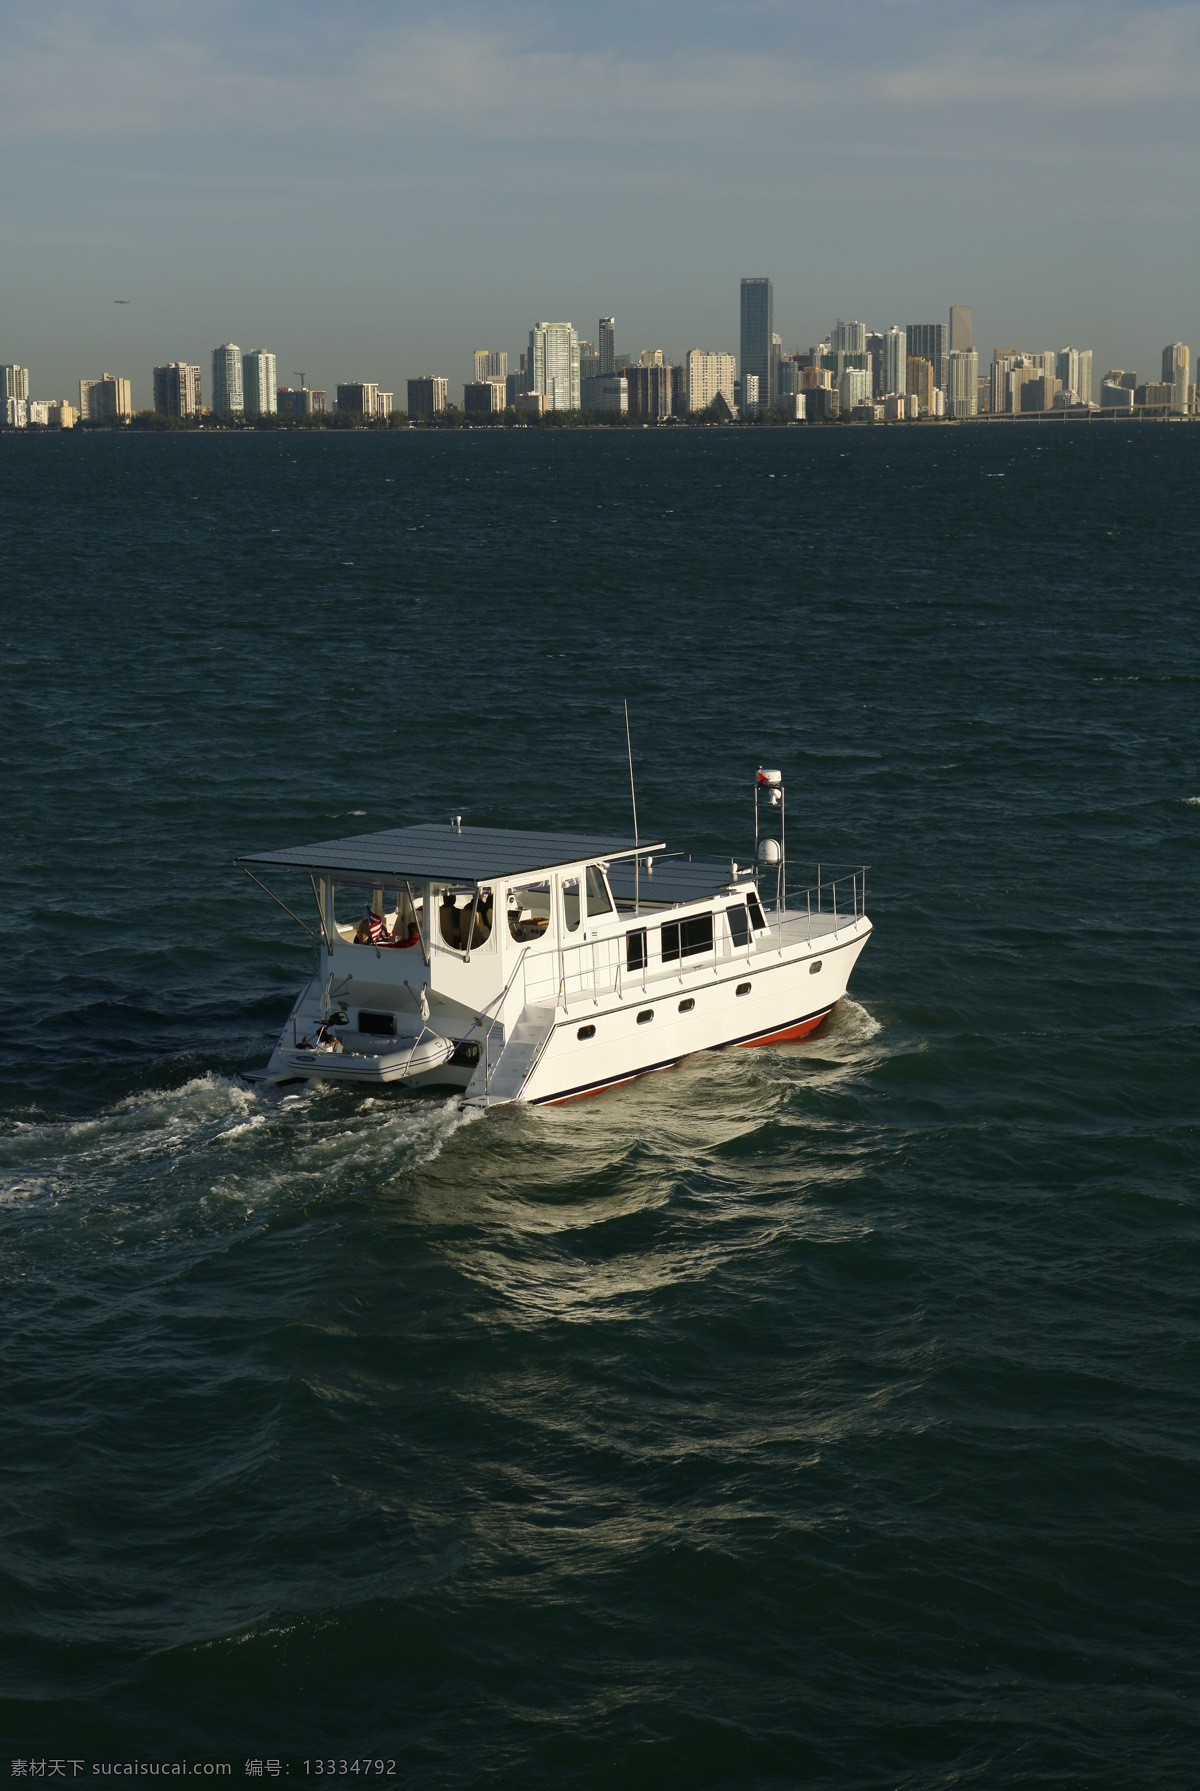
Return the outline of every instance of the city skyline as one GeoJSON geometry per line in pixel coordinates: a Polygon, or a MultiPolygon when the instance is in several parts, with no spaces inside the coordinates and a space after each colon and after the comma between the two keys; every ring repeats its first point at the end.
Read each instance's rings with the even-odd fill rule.
{"type": "Polygon", "coordinates": [[[372,0],[333,19],[309,3],[257,5],[234,33],[220,5],[138,12],[130,0],[62,1],[49,13],[10,18],[0,123],[8,176],[0,202],[0,356],[32,364],[42,385],[67,390],[83,369],[203,361],[217,340],[275,343],[283,380],[299,369],[326,389],[356,370],[398,387],[412,368],[443,366],[457,384],[472,341],[485,337],[516,353],[535,318],[621,317],[626,343],[739,352],[726,297],[746,269],[771,267],[775,327],[787,347],[816,339],[833,315],[867,316],[878,329],[970,297],[981,360],[1003,342],[1090,342],[1098,364],[1151,365],[1165,339],[1200,340],[1200,272],[1193,111],[1200,80],[1200,14],[1195,7],[1017,4],[995,19],[982,5],[927,0],[824,14],[774,5],[618,6],[576,16],[543,4],[390,8],[372,0]],[[539,230],[519,230],[521,197],[537,181],[539,230]]]}

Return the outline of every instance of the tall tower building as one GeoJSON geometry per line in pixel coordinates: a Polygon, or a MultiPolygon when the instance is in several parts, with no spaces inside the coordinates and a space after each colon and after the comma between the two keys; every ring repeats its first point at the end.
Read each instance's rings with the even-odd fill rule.
{"type": "Polygon", "coordinates": [[[570,322],[557,323],[542,321],[530,331],[529,348],[530,392],[545,394],[547,411],[579,410],[581,402],[579,338],[570,322]]]}
{"type": "Polygon", "coordinates": [[[243,392],[245,414],[252,417],[277,414],[278,407],[275,353],[259,349],[243,356],[243,392]]]}
{"type": "Polygon", "coordinates": [[[961,305],[951,305],[949,313],[949,352],[965,352],[973,349],[972,313],[970,307],[961,305]]]}
{"type": "Polygon", "coordinates": [[[770,387],[773,334],[773,291],[771,279],[765,277],[748,277],[741,280],[740,373],[753,375],[759,378],[760,402],[766,402],[770,387]]]}
{"type": "Polygon", "coordinates": [[[153,368],[153,410],[160,415],[181,419],[199,414],[201,407],[201,368],[197,365],[176,362],[153,368]]]}
{"type": "Polygon", "coordinates": [[[968,418],[976,416],[978,411],[978,354],[972,347],[968,350],[951,350],[947,358],[946,415],[956,418],[968,418]]]}
{"type": "Polygon", "coordinates": [[[490,380],[506,381],[508,372],[508,351],[475,350],[473,359],[475,383],[481,383],[490,380]]]}
{"type": "Polygon", "coordinates": [[[1172,387],[1170,406],[1172,410],[1185,415],[1188,407],[1188,392],[1190,361],[1189,346],[1177,341],[1164,348],[1162,356],[1162,382],[1172,387]]]}
{"type": "Polygon", "coordinates": [[[614,374],[616,370],[615,363],[615,317],[600,317],[598,334],[599,371],[601,376],[614,374]]]}
{"type": "Polygon", "coordinates": [[[945,326],[941,324],[909,324],[906,329],[908,355],[928,360],[932,368],[934,387],[944,390],[946,374],[945,365],[945,326]]]}
{"type": "Polygon", "coordinates": [[[903,395],[907,393],[907,332],[897,324],[885,332],[882,341],[882,355],[883,363],[882,390],[884,396],[903,395]]]}
{"type": "Polygon", "coordinates": [[[856,320],[850,321],[837,319],[830,340],[831,352],[861,355],[867,352],[866,325],[856,320]]]}
{"type": "Polygon", "coordinates": [[[240,415],[244,410],[241,350],[236,344],[226,343],[213,351],[212,408],[216,416],[240,415]]]}
{"type": "Polygon", "coordinates": [[[0,400],[10,400],[28,402],[30,394],[29,389],[29,370],[17,364],[0,364],[0,400]]]}

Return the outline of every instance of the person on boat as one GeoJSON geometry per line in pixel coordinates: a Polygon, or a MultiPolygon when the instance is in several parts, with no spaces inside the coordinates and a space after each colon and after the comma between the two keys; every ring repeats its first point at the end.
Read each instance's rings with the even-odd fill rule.
{"type": "Polygon", "coordinates": [[[460,949],[460,939],[459,934],[460,920],[453,892],[448,889],[443,892],[440,920],[441,933],[445,943],[455,949],[460,949]]]}
{"type": "Polygon", "coordinates": [[[353,938],[353,943],[358,945],[371,943],[371,914],[369,908],[359,922],[353,938]]]}
{"type": "Polygon", "coordinates": [[[407,936],[403,938],[394,935],[392,943],[401,949],[411,948],[419,944],[420,938],[419,928],[415,919],[410,919],[407,931],[407,936]]]}

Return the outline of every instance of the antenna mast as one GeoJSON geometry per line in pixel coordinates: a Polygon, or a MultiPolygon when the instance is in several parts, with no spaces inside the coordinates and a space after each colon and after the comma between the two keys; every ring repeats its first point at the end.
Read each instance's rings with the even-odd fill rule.
{"type": "Polygon", "coordinates": [[[639,877],[640,873],[638,848],[639,842],[635,789],[627,699],[624,699],[624,706],[627,741],[627,750],[630,774],[635,843],[635,917],[640,912],[640,900],[639,877]]]}

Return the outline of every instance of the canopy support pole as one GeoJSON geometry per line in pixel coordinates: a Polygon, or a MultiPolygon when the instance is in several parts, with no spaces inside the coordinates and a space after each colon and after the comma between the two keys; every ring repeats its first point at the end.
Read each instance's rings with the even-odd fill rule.
{"type": "Polygon", "coordinates": [[[315,943],[318,939],[318,935],[285,903],[245,866],[243,866],[246,875],[292,918],[296,921],[315,943]]]}

